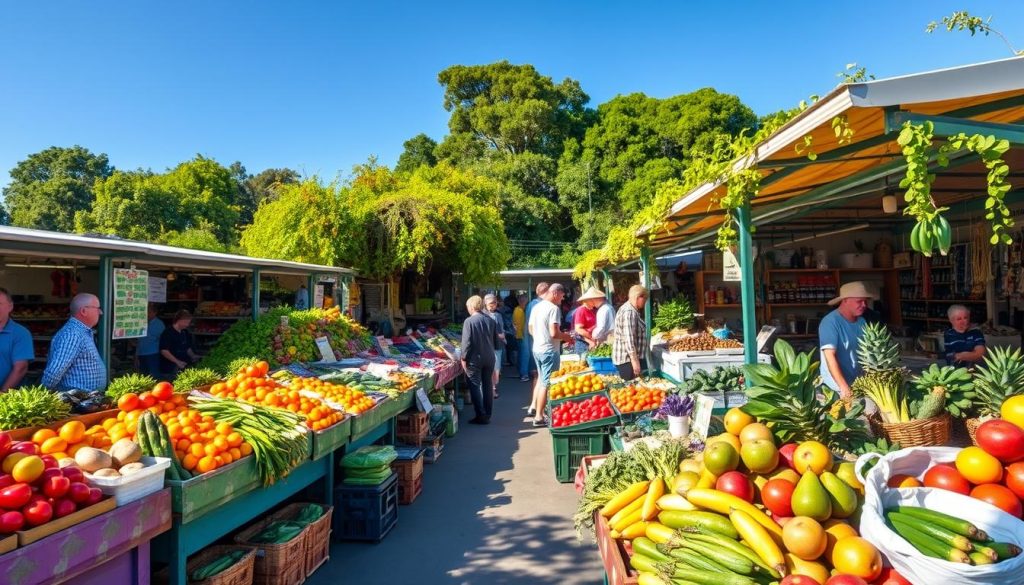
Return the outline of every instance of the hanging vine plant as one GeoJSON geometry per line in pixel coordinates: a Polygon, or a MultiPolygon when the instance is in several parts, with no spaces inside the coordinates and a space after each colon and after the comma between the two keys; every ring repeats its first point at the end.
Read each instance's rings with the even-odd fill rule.
{"type": "Polygon", "coordinates": [[[941,255],[946,255],[951,245],[952,231],[948,221],[942,214],[949,208],[937,206],[931,194],[931,188],[936,176],[928,167],[933,156],[937,164],[944,168],[948,166],[950,155],[965,150],[978,154],[988,170],[987,177],[986,219],[990,221],[992,228],[991,243],[1013,243],[1008,231],[1015,225],[1004,197],[1012,189],[1008,180],[1009,168],[1003,157],[1010,147],[1008,140],[979,134],[969,135],[962,133],[948,137],[946,142],[936,149],[933,144],[934,126],[929,120],[919,124],[905,122],[897,140],[907,164],[906,176],[900,181],[900,187],[906,189],[904,198],[908,204],[903,213],[916,219],[910,238],[912,248],[928,257],[937,248],[941,255]]]}

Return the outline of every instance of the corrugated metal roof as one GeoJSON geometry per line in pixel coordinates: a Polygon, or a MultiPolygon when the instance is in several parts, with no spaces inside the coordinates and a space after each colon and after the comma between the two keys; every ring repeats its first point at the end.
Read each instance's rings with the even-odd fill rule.
{"type": "Polygon", "coordinates": [[[58,256],[60,250],[66,251],[73,258],[97,258],[106,254],[122,255],[140,262],[175,267],[186,267],[206,269],[234,269],[250,271],[257,268],[267,274],[300,274],[319,273],[354,274],[352,269],[279,260],[260,258],[175,247],[106,236],[83,235],[6,226],[0,226],[0,252],[6,254],[44,256],[58,256]]]}

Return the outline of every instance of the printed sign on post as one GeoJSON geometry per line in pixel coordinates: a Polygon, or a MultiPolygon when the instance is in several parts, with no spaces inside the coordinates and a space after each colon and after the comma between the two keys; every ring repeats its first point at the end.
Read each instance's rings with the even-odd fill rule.
{"type": "Polygon", "coordinates": [[[417,404],[418,408],[421,412],[425,412],[429,413],[434,409],[429,399],[427,392],[422,388],[416,389],[417,404]]]}
{"type": "Polygon", "coordinates": [[[725,250],[723,253],[723,281],[741,281],[741,272],[739,263],[734,253],[730,250],[725,250]]]}
{"type": "Polygon", "coordinates": [[[113,274],[112,301],[113,318],[112,339],[120,339],[144,337],[147,333],[148,319],[149,285],[148,272],[144,270],[126,269],[114,269],[113,274]]]}
{"type": "Polygon", "coordinates": [[[149,289],[148,298],[149,302],[160,303],[166,302],[167,286],[167,282],[166,278],[154,277],[148,277],[148,283],[149,289]]]}
{"type": "Polygon", "coordinates": [[[691,432],[696,432],[702,440],[706,440],[713,411],[715,404],[715,398],[699,394],[694,395],[696,403],[691,419],[691,432]]]}
{"type": "Polygon", "coordinates": [[[321,355],[323,361],[329,363],[333,363],[337,361],[331,346],[329,340],[326,336],[317,337],[315,341],[321,355]]]}
{"type": "Polygon", "coordinates": [[[314,289],[313,304],[313,308],[322,308],[324,301],[324,286],[321,284],[317,284],[314,289]]]}

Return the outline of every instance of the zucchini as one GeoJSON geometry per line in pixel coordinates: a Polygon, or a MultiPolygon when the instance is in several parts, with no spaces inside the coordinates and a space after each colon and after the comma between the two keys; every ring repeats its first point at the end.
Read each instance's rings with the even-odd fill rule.
{"type": "Polygon", "coordinates": [[[980,543],[980,544],[994,551],[998,555],[998,559],[1002,560],[1015,557],[1021,554],[1021,547],[1013,543],[997,542],[990,540],[986,540],[980,543]]]}
{"type": "Polygon", "coordinates": [[[672,560],[670,557],[657,548],[656,543],[646,537],[638,537],[632,540],[632,547],[635,552],[660,562],[668,562],[672,560]]]}
{"type": "Polygon", "coordinates": [[[137,441],[142,451],[143,455],[148,456],[154,456],[156,455],[149,441],[149,435],[146,429],[146,423],[147,415],[152,414],[147,411],[146,413],[137,420],[136,435],[137,441]]]}
{"type": "Polygon", "coordinates": [[[886,517],[892,522],[901,522],[914,528],[934,538],[947,545],[952,546],[965,552],[971,552],[974,548],[970,540],[966,537],[934,524],[899,512],[892,511],[885,513],[886,517]]]}
{"type": "Polygon", "coordinates": [[[929,509],[911,506],[896,506],[889,510],[915,517],[932,523],[958,534],[965,536],[974,540],[987,540],[987,535],[970,522],[944,513],[929,509]]]}
{"type": "Polygon", "coordinates": [[[896,532],[924,555],[953,562],[966,563],[970,562],[969,556],[963,551],[944,543],[933,537],[919,530],[914,526],[905,523],[897,517],[890,520],[891,525],[896,532]]]}
{"type": "Polygon", "coordinates": [[[671,528],[687,532],[714,533],[736,539],[740,536],[728,518],[715,512],[697,511],[664,511],[657,515],[660,523],[671,528]]]}

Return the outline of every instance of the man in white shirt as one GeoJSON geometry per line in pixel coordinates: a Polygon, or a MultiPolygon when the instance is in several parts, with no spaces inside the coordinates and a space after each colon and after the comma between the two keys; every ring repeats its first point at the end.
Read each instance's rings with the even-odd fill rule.
{"type": "Polygon", "coordinates": [[[543,297],[530,312],[528,329],[533,341],[532,350],[538,369],[538,381],[535,387],[533,400],[527,414],[533,417],[533,426],[538,427],[546,426],[547,422],[544,417],[544,413],[547,400],[547,389],[552,373],[560,368],[561,342],[573,340],[570,336],[560,330],[561,316],[560,304],[565,295],[565,288],[557,283],[551,285],[543,297]]]}
{"type": "Polygon", "coordinates": [[[615,312],[611,304],[602,292],[602,297],[599,299],[595,299],[596,307],[596,325],[591,334],[595,342],[599,345],[606,342],[614,329],[615,312]]]}

